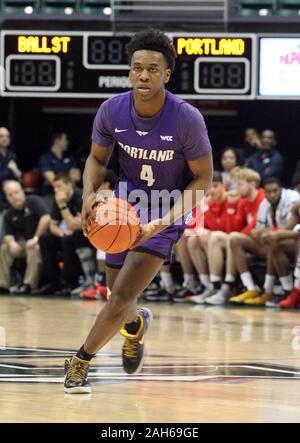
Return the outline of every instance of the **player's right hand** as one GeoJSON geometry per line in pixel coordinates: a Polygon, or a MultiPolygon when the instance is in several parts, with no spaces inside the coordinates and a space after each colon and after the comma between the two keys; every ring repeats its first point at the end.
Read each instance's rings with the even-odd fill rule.
{"type": "Polygon", "coordinates": [[[93,209],[93,207],[96,202],[96,193],[94,192],[85,197],[86,196],[83,197],[82,212],[82,227],[83,233],[86,237],[87,236],[88,222],[88,218],[91,217],[91,222],[95,216],[93,209]]]}

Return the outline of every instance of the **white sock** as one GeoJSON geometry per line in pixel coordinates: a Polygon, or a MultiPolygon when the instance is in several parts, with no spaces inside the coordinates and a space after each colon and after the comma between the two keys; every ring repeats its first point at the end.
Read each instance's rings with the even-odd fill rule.
{"type": "Polygon", "coordinates": [[[289,276],[281,277],[279,279],[282,285],[284,291],[291,291],[291,290],[293,287],[293,280],[292,275],[287,275],[289,276]]]}
{"type": "Polygon", "coordinates": [[[221,282],[221,277],[217,275],[211,274],[210,275],[210,281],[213,283],[221,282]]]}
{"type": "Polygon", "coordinates": [[[294,286],[295,288],[300,290],[300,279],[296,278],[294,284],[294,286]]]}
{"type": "Polygon", "coordinates": [[[173,282],[172,274],[169,272],[165,272],[161,271],[160,274],[161,279],[163,288],[168,292],[172,295],[175,291],[174,280],[173,282]]]}
{"type": "Polygon", "coordinates": [[[236,279],[234,275],[230,274],[226,274],[225,278],[225,282],[231,283],[235,282],[236,279]]]}
{"type": "Polygon", "coordinates": [[[210,286],[210,282],[209,275],[207,274],[199,274],[199,279],[202,285],[206,288],[208,288],[210,286]]]}
{"type": "Polygon", "coordinates": [[[184,278],[183,287],[188,288],[192,287],[190,286],[195,286],[195,278],[194,274],[188,274],[184,273],[184,278]]]}
{"type": "Polygon", "coordinates": [[[255,290],[256,288],[256,287],[251,274],[250,272],[244,272],[240,274],[240,277],[244,286],[248,289],[246,290],[255,290]]]}
{"type": "Polygon", "coordinates": [[[264,285],[264,289],[265,293],[270,294],[272,294],[274,287],[275,280],[275,276],[267,274],[266,273],[264,285]]]}

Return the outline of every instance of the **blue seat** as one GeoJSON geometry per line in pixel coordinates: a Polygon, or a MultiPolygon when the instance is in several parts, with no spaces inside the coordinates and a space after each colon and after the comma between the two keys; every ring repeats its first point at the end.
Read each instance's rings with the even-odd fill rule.
{"type": "Polygon", "coordinates": [[[43,13],[50,14],[65,13],[65,9],[70,8],[74,11],[72,12],[77,12],[79,5],[79,0],[40,0],[41,6],[40,11],[43,13]]]}
{"type": "Polygon", "coordinates": [[[101,14],[103,13],[103,9],[110,6],[110,1],[108,0],[81,0],[80,3],[80,12],[84,14],[95,14],[93,15],[101,14]]]}
{"type": "Polygon", "coordinates": [[[300,0],[279,0],[279,7],[286,8],[300,8],[300,0]]]}
{"type": "Polygon", "coordinates": [[[239,6],[247,8],[252,8],[252,7],[256,9],[261,8],[259,9],[266,8],[270,8],[274,6],[276,2],[273,0],[239,0],[238,2],[239,6]]]}
{"type": "Polygon", "coordinates": [[[10,14],[11,13],[24,13],[26,7],[31,7],[33,8],[33,12],[38,12],[39,2],[38,0],[2,0],[1,3],[1,12],[10,14]]]}
{"type": "Polygon", "coordinates": [[[275,11],[276,15],[283,16],[295,16],[299,15],[300,8],[299,6],[299,10],[294,8],[279,8],[275,11]]]}
{"type": "Polygon", "coordinates": [[[278,14],[281,15],[289,16],[294,15],[298,15],[300,10],[300,0],[279,0],[278,14]]]}
{"type": "Polygon", "coordinates": [[[259,16],[263,15],[259,12],[263,9],[266,10],[266,14],[264,14],[264,16],[266,15],[268,16],[273,15],[273,9],[269,8],[261,8],[263,7],[255,8],[245,8],[239,7],[237,10],[237,15],[242,16],[259,16]]]}

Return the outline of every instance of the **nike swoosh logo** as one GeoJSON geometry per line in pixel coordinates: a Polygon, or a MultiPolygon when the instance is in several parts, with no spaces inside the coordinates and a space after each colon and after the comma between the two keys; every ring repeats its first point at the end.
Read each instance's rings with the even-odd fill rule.
{"type": "Polygon", "coordinates": [[[119,129],[115,128],[115,132],[118,133],[128,131],[128,129],[119,129]]]}

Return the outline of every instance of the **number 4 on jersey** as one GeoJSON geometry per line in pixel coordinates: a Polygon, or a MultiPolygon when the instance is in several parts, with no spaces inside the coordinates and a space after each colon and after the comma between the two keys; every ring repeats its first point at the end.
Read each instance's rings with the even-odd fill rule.
{"type": "Polygon", "coordinates": [[[147,185],[148,187],[153,186],[154,182],[155,184],[155,178],[154,180],[152,166],[150,165],[142,165],[142,167],[140,177],[141,180],[147,181],[147,185]]]}

